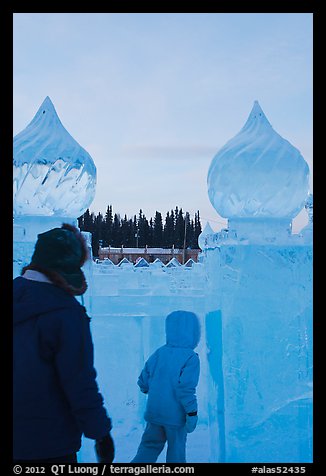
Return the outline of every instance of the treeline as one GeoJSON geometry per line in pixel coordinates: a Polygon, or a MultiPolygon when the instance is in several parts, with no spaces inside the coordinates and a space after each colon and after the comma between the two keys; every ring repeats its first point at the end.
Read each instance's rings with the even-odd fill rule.
{"type": "Polygon", "coordinates": [[[92,233],[92,246],[93,256],[98,256],[98,249],[100,244],[103,247],[107,246],[116,247],[145,247],[170,248],[174,245],[175,248],[184,248],[198,249],[198,237],[202,230],[200,220],[199,210],[192,219],[188,212],[184,212],[176,206],[174,210],[166,213],[164,223],[161,212],[156,211],[154,218],[147,219],[142,210],[140,210],[138,216],[134,215],[133,218],[128,218],[126,214],[122,219],[119,213],[113,213],[112,209],[112,205],[108,205],[106,215],[90,213],[89,208],[78,220],[78,226],[83,231],[88,231],[92,233]]]}

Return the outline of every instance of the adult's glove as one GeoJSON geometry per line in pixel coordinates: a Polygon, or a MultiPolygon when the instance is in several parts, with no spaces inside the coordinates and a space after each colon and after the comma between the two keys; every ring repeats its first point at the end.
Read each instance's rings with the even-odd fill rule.
{"type": "Polygon", "coordinates": [[[194,431],[196,427],[198,419],[197,412],[193,412],[186,415],[186,429],[187,433],[190,433],[194,431]]]}
{"type": "Polygon", "coordinates": [[[114,458],[115,452],[113,440],[109,432],[109,434],[104,437],[100,439],[96,440],[95,447],[95,449],[97,457],[99,463],[112,463],[114,458]]]}

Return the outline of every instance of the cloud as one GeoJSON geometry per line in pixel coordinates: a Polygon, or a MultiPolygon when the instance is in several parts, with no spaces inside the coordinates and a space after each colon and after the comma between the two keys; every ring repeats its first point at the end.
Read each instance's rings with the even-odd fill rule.
{"type": "Polygon", "coordinates": [[[203,159],[212,158],[217,153],[218,149],[216,146],[202,145],[198,145],[194,144],[190,145],[147,145],[126,145],[121,147],[121,153],[125,158],[146,159],[203,159]]]}

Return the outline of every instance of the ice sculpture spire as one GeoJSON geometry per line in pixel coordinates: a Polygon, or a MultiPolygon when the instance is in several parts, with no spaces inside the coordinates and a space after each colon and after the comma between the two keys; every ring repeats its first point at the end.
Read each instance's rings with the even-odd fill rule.
{"type": "Polygon", "coordinates": [[[272,127],[270,123],[264,113],[257,99],[256,101],[255,99],[253,107],[245,124],[242,128],[246,130],[252,129],[256,127],[265,127],[269,128],[272,127]]]}
{"type": "Polygon", "coordinates": [[[208,172],[208,195],[213,206],[222,217],[234,219],[271,219],[286,219],[290,220],[296,216],[303,207],[308,193],[309,167],[299,151],[273,129],[257,101],[255,101],[251,112],[245,124],[238,134],[226,143],[213,159],[208,172]]]}
{"type": "Polygon", "coordinates": [[[81,147],[63,126],[49,97],[46,97],[32,120],[26,128],[14,137],[14,187],[13,196],[15,216],[28,215],[44,216],[77,217],[83,214],[91,203],[95,195],[96,175],[96,167],[91,157],[86,150],[81,147]]]}
{"type": "Polygon", "coordinates": [[[199,234],[198,239],[198,244],[201,250],[204,250],[208,248],[211,240],[213,237],[215,232],[214,231],[211,227],[209,222],[207,222],[205,227],[203,231],[199,234]]]}

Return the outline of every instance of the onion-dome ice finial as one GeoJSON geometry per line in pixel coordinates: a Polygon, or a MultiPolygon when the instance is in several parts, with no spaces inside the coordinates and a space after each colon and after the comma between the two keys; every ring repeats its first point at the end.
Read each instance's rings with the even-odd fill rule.
{"type": "Polygon", "coordinates": [[[283,218],[291,219],[296,216],[303,207],[309,189],[309,167],[299,151],[273,129],[257,101],[255,101],[253,108],[244,126],[237,135],[226,143],[213,159],[208,172],[208,195],[213,206],[222,217],[229,218],[283,218]]]}
{"type": "Polygon", "coordinates": [[[215,234],[208,221],[203,231],[199,234],[198,239],[198,243],[199,247],[202,251],[208,248],[210,244],[211,239],[214,235],[215,234]]]}
{"type": "Polygon", "coordinates": [[[30,124],[22,131],[14,137],[14,188],[13,192],[14,212],[16,216],[23,215],[57,216],[64,217],[78,217],[84,213],[91,203],[95,195],[96,177],[96,167],[90,155],[73,138],[63,126],[49,97],[46,97],[30,124]]]}

